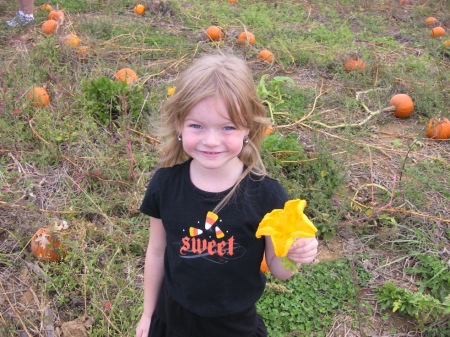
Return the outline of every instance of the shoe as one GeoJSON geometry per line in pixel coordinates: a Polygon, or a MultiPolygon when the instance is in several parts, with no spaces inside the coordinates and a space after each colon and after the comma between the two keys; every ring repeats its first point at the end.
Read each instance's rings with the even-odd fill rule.
{"type": "Polygon", "coordinates": [[[25,14],[24,12],[20,11],[18,11],[13,19],[6,21],[6,24],[10,27],[14,27],[23,26],[31,23],[34,22],[34,18],[33,14],[25,14]]]}

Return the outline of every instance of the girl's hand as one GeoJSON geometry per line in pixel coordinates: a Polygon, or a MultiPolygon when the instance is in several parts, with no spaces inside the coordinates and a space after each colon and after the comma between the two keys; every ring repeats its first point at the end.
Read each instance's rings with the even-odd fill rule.
{"type": "Polygon", "coordinates": [[[318,246],[318,242],[317,238],[299,238],[292,244],[288,252],[287,257],[291,260],[299,264],[310,263],[314,261],[317,255],[318,246]]]}
{"type": "Polygon", "coordinates": [[[150,324],[151,319],[144,316],[143,315],[136,329],[136,337],[147,337],[149,332],[150,324]]]}

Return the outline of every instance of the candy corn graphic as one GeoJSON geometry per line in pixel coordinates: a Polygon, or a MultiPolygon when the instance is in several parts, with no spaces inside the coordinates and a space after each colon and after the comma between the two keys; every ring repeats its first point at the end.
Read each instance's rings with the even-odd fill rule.
{"type": "Polygon", "coordinates": [[[205,222],[205,229],[207,230],[212,227],[215,222],[217,221],[218,217],[218,215],[210,211],[208,211],[205,222]]]}
{"type": "Polygon", "coordinates": [[[220,229],[217,225],[215,229],[216,237],[219,239],[224,237],[225,235],[221,229],[220,229]]]}
{"type": "Polygon", "coordinates": [[[192,227],[189,228],[189,233],[191,237],[197,236],[203,233],[203,230],[192,227]]]}

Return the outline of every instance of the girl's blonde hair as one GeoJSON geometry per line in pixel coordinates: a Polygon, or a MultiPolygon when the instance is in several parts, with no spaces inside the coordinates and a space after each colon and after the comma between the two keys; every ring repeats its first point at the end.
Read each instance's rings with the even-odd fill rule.
{"type": "Polygon", "coordinates": [[[204,56],[198,59],[180,75],[176,83],[174,95],[166,101],[160,133],[162,143],[160,148],[162,152],[160,166],[166,167],[181,163],[189,159],[183,149],[182,144],[178,139],[181,134],[183,122],[190,110],[201,100],[210,97],[218,97],[223,100],[232,122],[239,128],[249,128],[248,143],[244,145],[239,157],[246,167],[238,182],[229,194],[216,208],[221,208],[231,197],[240,181],[250,172],[260,175],[265,175],[266,171],[260,155],[260,149],[265,130],[270,123],[266,111],[257,94],[251,71],[245,61],[233,55],[227,54],[213,54],[204,56]]]}

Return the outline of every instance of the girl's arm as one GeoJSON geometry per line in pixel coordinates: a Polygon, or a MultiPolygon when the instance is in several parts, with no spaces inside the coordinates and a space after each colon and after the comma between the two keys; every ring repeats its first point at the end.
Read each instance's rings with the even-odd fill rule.
{"type": "MultiPolygon", "coordinates": [[[[313,262],[317,255],[318,241],[316,238],[298,238],[292,245],[288,252],[287,257],[297,263],[298,267],[302,264],[313,262]]],[[[291,278],[294,274],[293,270],[285,269],[282,265],[282,258],[275,256],[273,244],[270,236],[265,236],[265,249],[266,261],[271,273],[276,277],[283,280],[291,278]]]]}
{"type": "Polygon", "coordinates": [[[166,244],[166,233],[161,219],[150,217],[150,237],[146,253],[144,271],[144,300],[143,313],[136,329],[136,337],[147,337],[148,335],[151,317],[155,308],[164,274],[164,255],[166,244]]]}

